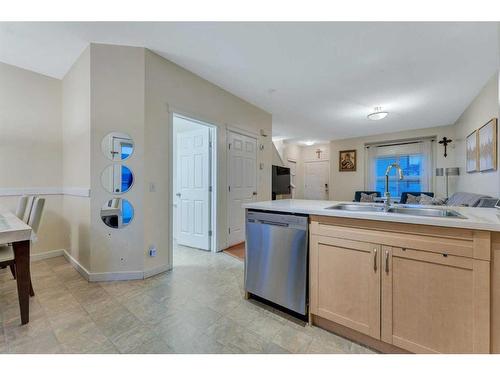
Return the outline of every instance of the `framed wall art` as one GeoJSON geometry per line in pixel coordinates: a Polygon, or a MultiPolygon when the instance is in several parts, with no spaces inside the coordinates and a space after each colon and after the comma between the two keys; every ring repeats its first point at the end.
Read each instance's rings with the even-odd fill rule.
{"type": "Polygon", "coordinates": [[[497,169],[497,119],[493,118],[487,123],[478,129],[479,166],[479,171],[482,172],[489,171],[493,171],[497,169]]]}

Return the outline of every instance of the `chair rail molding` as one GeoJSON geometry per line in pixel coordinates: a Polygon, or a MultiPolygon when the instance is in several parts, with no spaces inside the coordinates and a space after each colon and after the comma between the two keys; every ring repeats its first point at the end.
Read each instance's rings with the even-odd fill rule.
{"type": "Polygon", "coordinates": [[[5,196],[11,196],[34,195],[63,195],[83,197],[90,197],[91,192],[90,188],[80,187],[29,187],[25,188],[0,188],[0,197],[5,196]]]}

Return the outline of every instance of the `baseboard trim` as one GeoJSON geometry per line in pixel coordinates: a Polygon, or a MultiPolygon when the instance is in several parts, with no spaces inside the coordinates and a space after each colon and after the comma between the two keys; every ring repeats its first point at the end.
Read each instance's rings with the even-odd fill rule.
{"type": "Polygon", "coordinates": [[[56,249],[58,250],[53,250],[42,252],[31,254],[30,257],[31,262],[52,258],[64,255],[64,249],[56,249]]]}
{"type": "Polygon", "coordinates": [[[88,281],[91,282],[97,282],[116,281],[135,280],[139,280],[144,278],[144,272],[138,271],[129,271],[127,272],[112,272],[94,273],[90,273],[88,281]]]}
{"type": "Polygon", "coordinates": [[[172,267],[170,264],[167,264],[163,265],[151,268],[144,271],[143,279],[144,278],[145,279],[162,273],[168,271],[172,269],[172,267]]]}
{"type": "Polygon", "coordinates": [[[63,254],[65,258],[82,276],[85,280],[90,281],[90,274],[88,270],[83,266],[74,258],[69,253],[67,250],[64,250],[63,254]]]}
{"type": "Polygon", "coordinates": [[[162,265],[148,269],[144,271],[107,272],[97,273],[91,273],[83,266],[65,249],[58,249],[49,251],[32,254],[30,258],[32,262],[62,256],[81,274],[84,279],[90,282],[122,281],[129,280],[136,280],[145,279],[170,270],[173,268],[170,264],[162,265]]]}

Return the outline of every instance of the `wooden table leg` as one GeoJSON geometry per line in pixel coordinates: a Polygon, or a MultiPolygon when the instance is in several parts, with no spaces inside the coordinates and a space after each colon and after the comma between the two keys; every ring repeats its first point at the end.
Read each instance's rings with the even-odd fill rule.
{"type": "Polygon", "coordinates": [[[26,241],[13,242],[13,248],[15,256],[17,288],[21,315],[21,322],[23,325],[29,323],[29,313],[30,277],[30,240],[26,241]]]}

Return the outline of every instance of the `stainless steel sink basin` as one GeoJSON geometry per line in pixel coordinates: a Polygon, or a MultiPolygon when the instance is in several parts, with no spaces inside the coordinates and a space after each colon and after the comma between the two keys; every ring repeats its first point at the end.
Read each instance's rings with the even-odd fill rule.
{"type": "MultiPolygon", "coordinates": [[[[391,206],[388,211],[389,213],[393,213],[417,216],[432,217],[457,218],[465,219],[467,218],[454,210],[450,209],[425,208],[413,207],[403,207],[391,206]]],[[[326,208],[329,209],[358,212],[384,212],[384,206],[375,204],[371,205],[361,204],[356,204],[342,203],[326,208]]]]}
{"type": "Polygon", "coordinates": [[[347,211],[366,212],[383,212],[384,210],[384,206],[382,205],[377,205],[373,204],[373,205],[351,204],[346,204],[342,203],[329,207],[326,208],[328,209],[341,210],[347,211]]]}
{"type": "Polygon", "coordinates": [[[419,208],[409,207],[391,207],[388,212],[394,213],[411,215],[418,216],[435,217],[439,217],[460,218],[464,219],[467,218],[454,210],[448,209],[419,208]]]}

